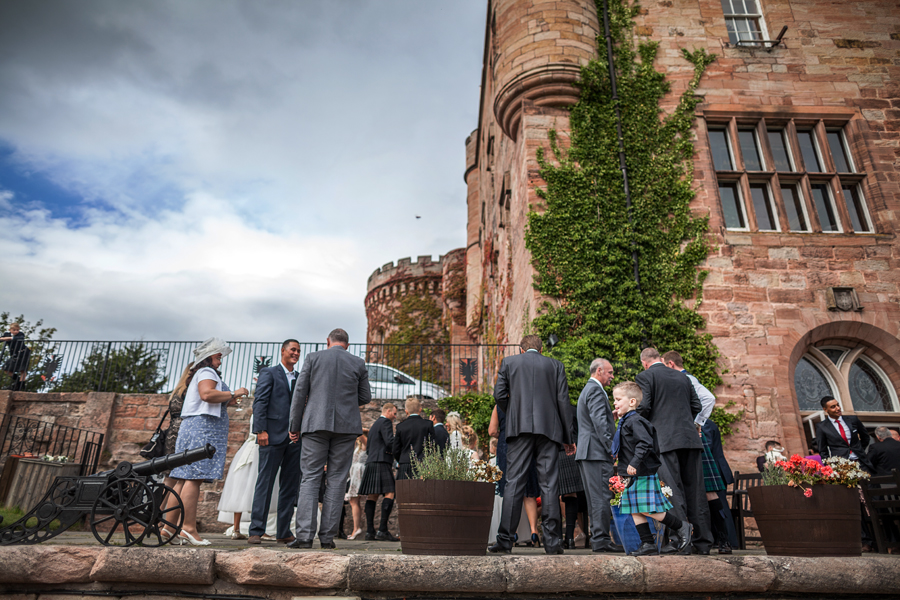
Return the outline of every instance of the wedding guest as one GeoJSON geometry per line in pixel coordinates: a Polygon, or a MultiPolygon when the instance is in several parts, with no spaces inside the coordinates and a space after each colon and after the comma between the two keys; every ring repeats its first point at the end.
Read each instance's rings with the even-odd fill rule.
{"type": "Polygon", "coordinates": [[[362,508],[360,505],[360,494],[359,492],[362,480],[366,468],[367,454],[367,436],[368,430],[364,430],[363,434],[357,438],[355,445],[353,457],[349,477],[349,485],[345,497],[351,508],[351,512],[353,523],[353,533],[346,538],[350,540],[353,540],[363,533],[362,524],[362,508]]]}
{"type": "Polygon", "coordinates": [[[26,381],[27,372],[31,351],[25,343],[25,337],[18,323],[14,322],[9,325],[9,332],[3,334],[0,340],[6,343],[6,347],[9,351],[10,357],[4,364],[2,369],[13,381],[12,385],[7,388],[12,391],[24,390],[26,381]]]}
{"type": "Polygon", "coordinates": [[[180,452],[210,444],[217,448],[214,457],[172,469],[171,478],[184,480],[181,496],[184,506],[184,520],[179,542],[199,546],[210,545],[209,541],[202,538],[197,528],[197,506],[201,483],[222,479],[227,449],[227,438],[229,426],[227,407],[238,398],[248,395],[248,390],[242,387],[232,392],[223,381],[219,371],[223,358],[233,351],[224,340],[214,337],[206,340],[193,351],[195,359],[188,376],[184,405],[181,413],[182,421],[174,451],[180,452]]]}

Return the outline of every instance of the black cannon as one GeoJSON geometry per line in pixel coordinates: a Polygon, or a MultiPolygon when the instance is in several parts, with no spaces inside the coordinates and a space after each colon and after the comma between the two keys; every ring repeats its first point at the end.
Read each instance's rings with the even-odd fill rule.
{"type": "Polygon", "coordinates": [[[184,506],[178,494],[171,488],[151,477],[168,470],[212,457],[217,449],[208,443],[204,446],[134,464],[123,461],[112,470],[84,477],[56,477],[43,499],[22,518],[0,529],[0,546],[19,544],[36,544],[61,534],[84,516],[88,516],[92,533],[100,543],[108,546],[114,533],[120,528],[125,537],[124,547],[139,544],[146,546],[161,546],[178,537],[184,521],[184,506]],[[171,538],[164,537],[161,531],[164,526],[175,533],[171,538]],[[59,520],[59,527],[51,532],[50,525],[55,520],[59,520]]]}

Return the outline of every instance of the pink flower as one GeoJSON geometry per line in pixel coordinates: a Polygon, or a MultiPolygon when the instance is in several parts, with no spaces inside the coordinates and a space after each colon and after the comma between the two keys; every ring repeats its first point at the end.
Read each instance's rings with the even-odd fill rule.
{"type": "Polygon", "coordinates": [[[812,490],[808,488],[804,492],[804,496],[808,498],[812,496],[812,490]]]}

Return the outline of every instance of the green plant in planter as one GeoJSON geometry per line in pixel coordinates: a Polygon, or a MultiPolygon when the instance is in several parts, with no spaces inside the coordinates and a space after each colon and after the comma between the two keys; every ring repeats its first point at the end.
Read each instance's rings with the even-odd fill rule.
{"type": "Polygon", "coordinates": [[[499,469],[483,461],[474,461],[470,463],[471,450],[456,448],[448,448],[443,451],[433,441],[425,442],[422,461],[418,460],[415,455],[411,455],[413,473],[416,479],[429,480],[493,482],[499,481],[502,473],[499,469]]]}

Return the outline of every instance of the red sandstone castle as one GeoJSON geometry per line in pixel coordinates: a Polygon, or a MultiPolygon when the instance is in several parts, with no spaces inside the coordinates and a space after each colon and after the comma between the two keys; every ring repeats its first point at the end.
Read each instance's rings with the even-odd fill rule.
{"type": "MultiPolygon", "coordinates": [[[[710,216],[710,236],[715,248],[703,266],[709,272],[700,309],[722,357],[723,384],[715,392],[721,405],[731,400],[746,412],[737,433],[725,441],[735,469],[750,470],[766,439],[781,439],[789,452],[806,452],[823,394],[833,395],[869,427],[900,424],[900,305],[900,249],[896,237],[900,190],[900,12],[894,0],[662,0],[643,3],[635,34],[661,43],[656,66],[672,82],[671,108],[692,74],[679,49],[703,48],[719,56],[702,78],[698,92],[705,100],[696,110],[695,213],[710,216]]],[[[423,284],[444,314],[442,336],[456,343],[516,343],[543,300],[532,287],[533,270],[522,238],[529,206],[541,204],[535,190],[543,186],[535,154],[539,146],[549,150],[548,131],[555,128],[563,139],[568,128],[567,107],[577,102],[579,68],[597,55],[602,23],[593,0],[488,0],[479,124],[466,141],[468,236],[465,246],[432,263],[430,259],[387,265],[372,275],[366,300],[370,342],[382,342],[390,333],[390,315],[405,291],[423,284]]]]}

